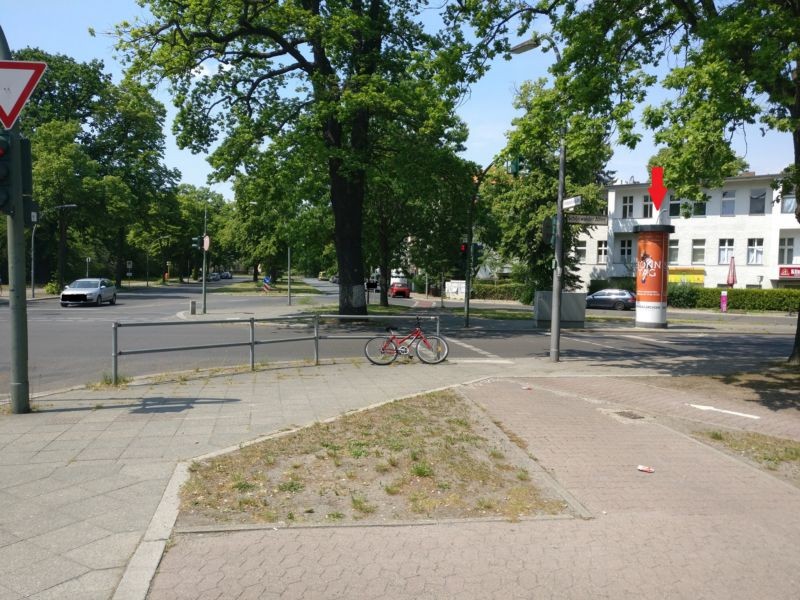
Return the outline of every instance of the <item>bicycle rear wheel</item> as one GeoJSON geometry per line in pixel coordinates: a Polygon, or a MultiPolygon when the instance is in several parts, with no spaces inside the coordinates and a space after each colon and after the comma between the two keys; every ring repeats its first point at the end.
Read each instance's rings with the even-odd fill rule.
{"type": "Polygon", "coordinates": [[[416,354],[421,361],[428,364],[437,364],[445,360],[449,353],[448,345],[444,339],[437,336],[427,336],[419,340],[416,346],[416,354]]]}
{"type": "Polygon", "coordinates": [[[398,352],[396,344],[389,337],[376,337],[367,341],[364,348],[364,353],[367,359],[372,363],[378,365],[386,365],[391,363],[397,358],[398,352]]]}

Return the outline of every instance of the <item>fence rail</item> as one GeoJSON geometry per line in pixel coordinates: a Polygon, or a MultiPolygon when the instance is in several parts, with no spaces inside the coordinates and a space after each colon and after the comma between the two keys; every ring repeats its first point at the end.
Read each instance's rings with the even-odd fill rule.
{"type": "Polygon", "coordinates": [[[351,321],[378,321],[419,319],[436,322],[436,335],[440,335],[440,323],[439,316],[420,315],[385,316],[321,314],[310,316],[292,316],[261,318],[160,322],[138,323],[112,322],[112,384],[117,385],[119,378],[119,358],[123,356],[170,352],[224,348],[249,347],[249,364],[251,372],[255,370],[255,347],[260,345],[310,341],[314,341],[314,364],[319,365],[319,340],[354,339],[369,339],[375,336],[374,332],[369,335],[335,334],[320,333],[320,322],[326,320],[351,321]],[[211,324],[248,324],[249,341],[159,347],[120,350],[120,330],[126,328],[196,326],[211,324]],[[314,335],[294,337],[292,338],[256,339],[256,324],[275,322],[305,323],[313,327],[314,335]]]}

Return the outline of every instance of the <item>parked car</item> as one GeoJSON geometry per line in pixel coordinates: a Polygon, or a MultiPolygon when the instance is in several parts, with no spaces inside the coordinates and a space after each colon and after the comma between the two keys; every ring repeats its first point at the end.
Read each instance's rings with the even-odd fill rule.
{"type": "Polygon", "coordinates": [[[586,308],[612,308],[618,310],[634,309],[636,305],[636,298],[635,294],[627,290],[621,289],[604,289],[586,296],[586,308]]]}
{"type": "Polygon", "coordinates": [[[217,272],[210,272],[208,276],[207,281],[219,281],[220,279],[220,274],[217,272]]]}
{"type": "Polygon", "coordinates": [[[323,281],[327,281],[328,279],[327,273],[323,271],[320,271],[318,275],[318,280],[323,281]]]}
{"type": "Polygon", "coordinates": [[[104,278],[84,278],[76,280],[71,283],[61,292],[60,301],[62,306],[67,306],[73,304],[93,304],[100,306],[103,302],[107,302],[113,305],[116,304],[116,289],[115,285],[111,280],[104,278]]]}
{"type": "Polygon", "coordinates": [[[232,274],[231,273],[227,271],[224,271],[220,273],[220,279],[230,279],[232,278],[232,274]]]}
{"type": "Polygon", "coordinates": [[[339,278],[338,274],[336,274],[330,277],[330,283],[337,284],[339,283],[339,278]]]}
{"type": "Polygon", "coordinates": [[[410,288],[406,283],[395,282],[390,285],[389,292],[389,296],[394,298],[398,296],[408,298],[410,297],[410,288]]]}

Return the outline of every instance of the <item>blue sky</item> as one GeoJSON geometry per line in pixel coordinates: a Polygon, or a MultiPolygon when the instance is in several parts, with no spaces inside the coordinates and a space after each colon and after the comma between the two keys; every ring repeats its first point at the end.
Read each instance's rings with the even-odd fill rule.
{"type": "MultiPolygon", "coordinates": [[[[113,29],[114,24],[142,13],[142,9],[132,0],[25,0],[14,2],[5,2],[0,17],[0,23],[12,51],[28,46],[38,47],[48,52],[65,54],[81,61],[101,59],[118,82],[121,70],[113,55],[113,38],[102,34],[113,29]],[[93,27],[98,36],[92,38],[87,31],[93,27]]],[[[548,62],[553,54],[542,54],[535,51],[516,56],[510,62],[498,57],[487,76],[474,86],[469,97],[458,110],[471,129],[466,157],[484,166],[504,147],[506,134],[515,115],[512,103],[515,90],[523,81],[545,75],[548,62]]],[[[736,137],[736,149],[757,173],[776,173],[792,161],[791,137],[787,134],[770,133],[763,138],[757,128],[752,128],[746,135],[736,137]]],[[[632,176],[640,181],[647,180],[646,162],[656,149],[647,135],[636,151],[617,149],[608,167],[626,180],[632,176]]],[[[168,131],[168,141],[166,158],[167,166],[181,170],[184,182],[196,185],[207,185],[206,178],[210,169],[202,158],[177,148],[168,131]]],[[[224,184],[213,187],[230,198],[230,187],[224,184]]],[[[171,111],[171,103],[165,93],[158,97],[171,111]]]]}

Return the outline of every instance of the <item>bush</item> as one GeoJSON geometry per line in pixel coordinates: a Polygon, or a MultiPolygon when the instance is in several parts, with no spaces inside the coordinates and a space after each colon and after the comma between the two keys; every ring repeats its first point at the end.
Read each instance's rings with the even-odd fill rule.
{"type": "MultiPolygon", "coordinates": [[[[792,289],[743,289],[736,288],[728,290],[728,310],[763,311],[773,311],[790,312],[797,311],[800,306],[800,290],[792,289]]],[[[722,289],[696,287],[683,284],[669,285],[668,294],[668,305],[678,308],[697,308],[720,309],[720,298],[722,289]]]]}
{"type": "Polygon", "coordinates": [[[44,289],[46,294],[53,295],[59,295],[61,291],[60,287],[56,281],[52,281],[45,284],[44,289]]]}
{"type": "Polygon", "coordinates": [[[501,283],[495,282],[476,282],[472,287],[472,297],[477,299],[492,300],[515,300],[527,304],[531,304],[533,300],[533,291],[528,285],[520,283],[506,282],[501,283]]]}
{"type": "Polygon", "coordinates": [[[668,305],[678,308],[696,308],[701,288],[686,284],[670,284],[668,287],[668,305]]]}

